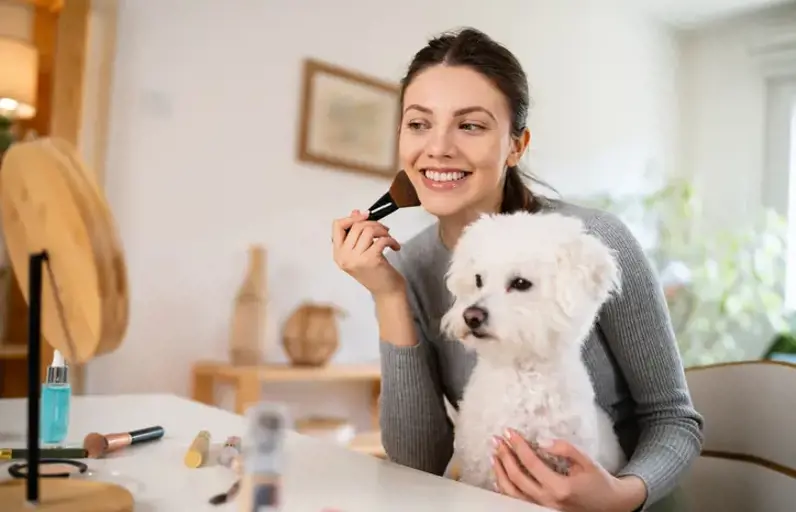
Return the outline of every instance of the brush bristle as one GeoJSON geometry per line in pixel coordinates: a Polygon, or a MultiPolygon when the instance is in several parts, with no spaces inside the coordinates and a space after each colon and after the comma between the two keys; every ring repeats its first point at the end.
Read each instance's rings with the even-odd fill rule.
{"type": "Polygon", "coordinates": [[[400,208],[413,207],[420,206],[420,202],[416,190],[409,179],[405,171],[401,169],[395,177],[390,187],[389,193],[395,204],[400,208]]]}

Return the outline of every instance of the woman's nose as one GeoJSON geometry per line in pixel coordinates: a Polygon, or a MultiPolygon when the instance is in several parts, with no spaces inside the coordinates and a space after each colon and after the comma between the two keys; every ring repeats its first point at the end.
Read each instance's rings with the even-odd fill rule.
{"type": "Polygon", "coordinates": [[[453,156],[455,149],[454,138],[450,130],[440,127],[433,130],[429,135],[426,147],[427,156],[434,158],[444,158],[453,156]]]}

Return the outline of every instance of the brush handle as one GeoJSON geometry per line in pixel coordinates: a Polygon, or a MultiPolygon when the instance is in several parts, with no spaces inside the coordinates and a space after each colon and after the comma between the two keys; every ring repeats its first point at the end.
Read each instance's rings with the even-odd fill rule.
{"type": "Polygon", "coordinates": [[[137,444],[157,440],[163,437],[164,433],[164,428],[161,426],[154,426],[129,432],[131,440],[131,444],[137,444]]]}
{"type": "Polygon", "coordinates": [[[394,203],[390,202],[388,204],[374,208],[370,211],[367,220],[379,220],[384,218],[398,210],[400,208],[394,203]]]}
{"type": "MultiPolygon", "coordinates": [[[[374,208],[370,210],[369,215],[366,220],[373,221],[377,221],[384,218],[398,210],[400,208],[393,202],[374,208]]],[[[350,227],[345,230],[346,235],[350,232],[350,227]]]]}

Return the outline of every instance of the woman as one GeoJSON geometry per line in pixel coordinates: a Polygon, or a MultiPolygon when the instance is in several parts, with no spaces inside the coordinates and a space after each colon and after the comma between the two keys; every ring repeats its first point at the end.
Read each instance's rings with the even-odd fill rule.
{"type": "Polygon", "coordinates": [[[526,441],[513,435],[497,445],[494,465],[498,492],[563,511],[604,511],[665,510],[680,477],[702,449],[702,418],[692,407],[664,296],[644,253],[628,229],[613,215],[534,195],[524,184],[517,166],[531,138],[525,123],[529,107],[528,81],[519,63],[508,50],[476,30],[468,29],[436,38],[416,54],[402,83],[402,114],[399,142],[400,163],[415,187],[423,207],[440,220],[403,245],[389,235],[389,229],[358,211],[333,223],[334,258],[337,264],[371,292],[374,298],[381,342],[382,380],[381,420],[383,444],[392,461],[435,474],[443,474],[452,454],[453,432],[442,397],[457,405],[474,363],[472,355],[440,335],[438,322],[451,302],[443,281],[451,251],[464,227],[483,212],[554,211],[581,218],[589,229],[617,252],[623,278],[622,295],[605,306],[582,352],[593,379],[598,402],[611,416],[630,462],[614,477],[566,442],[558,442],[548,450],[571,458],[574,467],[568,478],[550,472],[529,449],[526,441]],[[382,254],[387,247],[393,250],[388,259],[382,254]]]}

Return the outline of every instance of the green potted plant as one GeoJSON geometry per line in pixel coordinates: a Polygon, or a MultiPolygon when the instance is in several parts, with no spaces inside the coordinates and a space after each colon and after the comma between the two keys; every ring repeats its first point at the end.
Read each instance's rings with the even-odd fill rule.
{"type": "Polygon", "coordinates": [[[744,224],[737,224],[725,229],[701,232],[698,225],[701,215],[701,205],[690,181],[685,179],[671,179],[663,186],[648,194],[618,198],[607,195],[591,198],[584,201],[613,212],[632,225],[644,227],[655,235],[655,241],[647,250],[648,257],[661,275],[674,264],[687,269],[687,276],[680,285],[666,294],[680,351],[686,367],[742,359],[757,359],[774,333],[786,331],[788,326],[784,301],[785,264],[787,255],[786,219],[770,210],[744,224]]]}
{"type": "Polygon", "coordinates": [[[763,356],[763,359],[776,360],[796,363],[796,333],[790,330],[779,332],[775,335],[763,356]]]}

